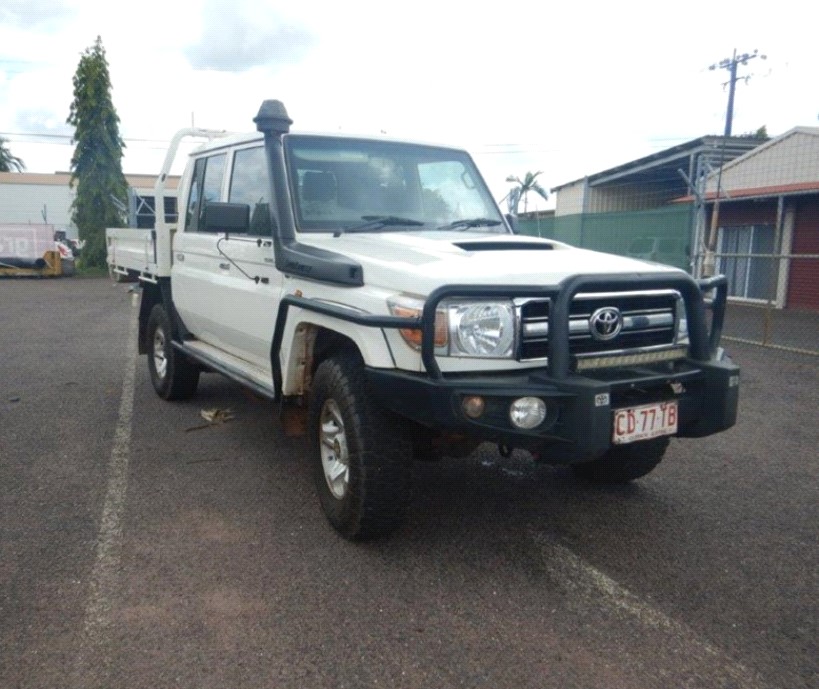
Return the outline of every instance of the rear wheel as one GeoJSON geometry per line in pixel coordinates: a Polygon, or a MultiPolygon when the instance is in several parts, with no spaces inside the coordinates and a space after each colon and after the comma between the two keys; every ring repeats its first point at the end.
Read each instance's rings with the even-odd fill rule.
{"type": "Polygon", "coordinates": [[[390,533],[402,523],[410,500],[412,465],[412,444],[398,419],[374,405],[366,389],[363,364],[357,352],[347,351],[335,355],[319,364],[314,376],[310,404],[310,431],[314,480],[323,511],[334,528],[345,537],[352,540],[361,540],[390,533]]]}
{"type": "Polygon", "coordinates": [[[572,469],[576,475],[595,483],[610,484],[626,483],[644,476],[649,473],[660,463],[669,444],[669,437],[663,437],[650,440],[623,445],[615,445],[600,458],[590,462],[573,465],[572,469]]]}
{"type": "Polygon", "coordinates": [[[190,398],[195,394],[198,384],[200,370],[181,353],[173,347],[171,336],[171,325],[170,320],[163,306],[158,304],[153,307],[148,320],[146,336],[149,371],[154,389],[161,398],[168,400],[181,400],[190,398]]]}

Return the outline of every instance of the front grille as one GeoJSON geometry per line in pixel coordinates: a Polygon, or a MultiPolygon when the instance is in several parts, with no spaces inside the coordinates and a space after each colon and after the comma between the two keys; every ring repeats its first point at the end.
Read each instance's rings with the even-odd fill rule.
{"type": "MultiPolygon", "coordinates": [[[[588,294],[578,294],[570,305],[570,355],[590,355],[673,345],[676,326],[676,309],[680,297],[679,292],[669,290],[646,293],[588,294]],[[622,319],[622,327],[619,333],[611,339],[603,341],[592,336],[590,319],[598,310],[612,307],[618,310],[622,319]]],[[[548,357],[550,300],[520,300],[518,304],[521,331],[519,339],[519,360],[528,360],[548,357]]]]}

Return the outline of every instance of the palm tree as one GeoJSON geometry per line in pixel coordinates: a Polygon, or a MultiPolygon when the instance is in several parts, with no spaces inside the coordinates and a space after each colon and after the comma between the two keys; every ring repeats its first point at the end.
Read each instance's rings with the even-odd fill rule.
{"type": "Polygon", "coordinates": [[[25,169],[25,165],[21,159],[13,155],[6,146],[7,140],[0,136],[0,172],[13,172],[11,171],[21,172],[25,169]]]}
{"type": "Polygon", "coordinates": [[[548,200],[548,195],[545,189],[537,182],[537,177],[543,172],[539,171],[534,173],[527,172],[522,181],[519,177],[510,175],[505,181],[518,185],[509,192],[506,198],[508,207],[510,213],[517,215],[520,201],[523,199],[524,207],[524,214],[528,210],[528,194],[533,192],[540,196],[544,200],[548,200]]]}

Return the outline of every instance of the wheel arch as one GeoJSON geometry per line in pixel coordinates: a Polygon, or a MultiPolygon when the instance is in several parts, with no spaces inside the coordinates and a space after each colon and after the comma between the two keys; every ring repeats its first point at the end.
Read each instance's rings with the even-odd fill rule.
{"type": "Polygon", "coordinates": [[[278,353],[271,352],[274,369],[278,359],[281,375],[281,392],[284,397],[305,395],[309,390],[313,374],[321,362],[338,351],[347,350],[356,351],[365,365],[391,368],[395,366],[394,359],[381,329],[363,326],[304,311],[290,312],[278,353]]]}
{"type": "Polygon", "coordinates": [[[313,345],[311,354],[309,370],[311,377],[320,363],[334,354],[343,351],[355,351],[361,356],[360,350],[352,338],[346,335],[322,326],[309,325],[313,335],[313,345]]]}
{"type": "Polygon", "coordinates": [[[159,278],[157,283],[141,282],[142,294],[138,319],[138,354],[144,354],[148,353],[147,336],[147,327],[151,312],[155,305],[162,304],[171,321],[172,333],[172,338],[177,341],[182,339],[181,334],[184,330],[184,326],[174,308],[172,296],[170,278],[159,278]]]}
{"type": "Polygon", "coordinates": [[[148,321],[152,310],[155,305],[163,303],[161,291],[159,285],[148,283],[143,283],[138,320],[138,354],[148,354],[147,331],[148,321]]]}

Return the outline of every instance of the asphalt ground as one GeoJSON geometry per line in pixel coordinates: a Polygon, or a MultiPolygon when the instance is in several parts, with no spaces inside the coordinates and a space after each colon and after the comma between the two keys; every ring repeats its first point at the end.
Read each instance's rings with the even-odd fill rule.
{"type": "Polygon", "coordinates": [[[504,460],[488,445],[469,458],[418,466],[409,523],[391,538],[358,546],[338,538],[318,510],[303,441],[283,438],[274,408],[215,375],[203,376],[199,396],[186,403],[164,403],[152,391],[144,358],[133,355],[134,301],[125,284],[76,279],[0,282],[0,688],[15,688],[450,687],[537,688],[760,687],[800,689],[819,685],[817,415],[819,364],[817,358],[734,343],[730,351],[743,367],[740,420],[733,430],[708,439],[673,442],[664,462],[649,476],[627,487],[598,488],[574,479],[567,470],[531,464],[522,452],[504,460]],[[202,429],[201,409],[232,409],[233,420],[202,429]]]}
{"type": "Polygon", "coordinates": [[[819,356],[819,311],[778,309],[763,305],[753,305],[730,303],[727,310],[723,334],[730,340],[737,339],[773,347],[799,350],[819,356]]]}

